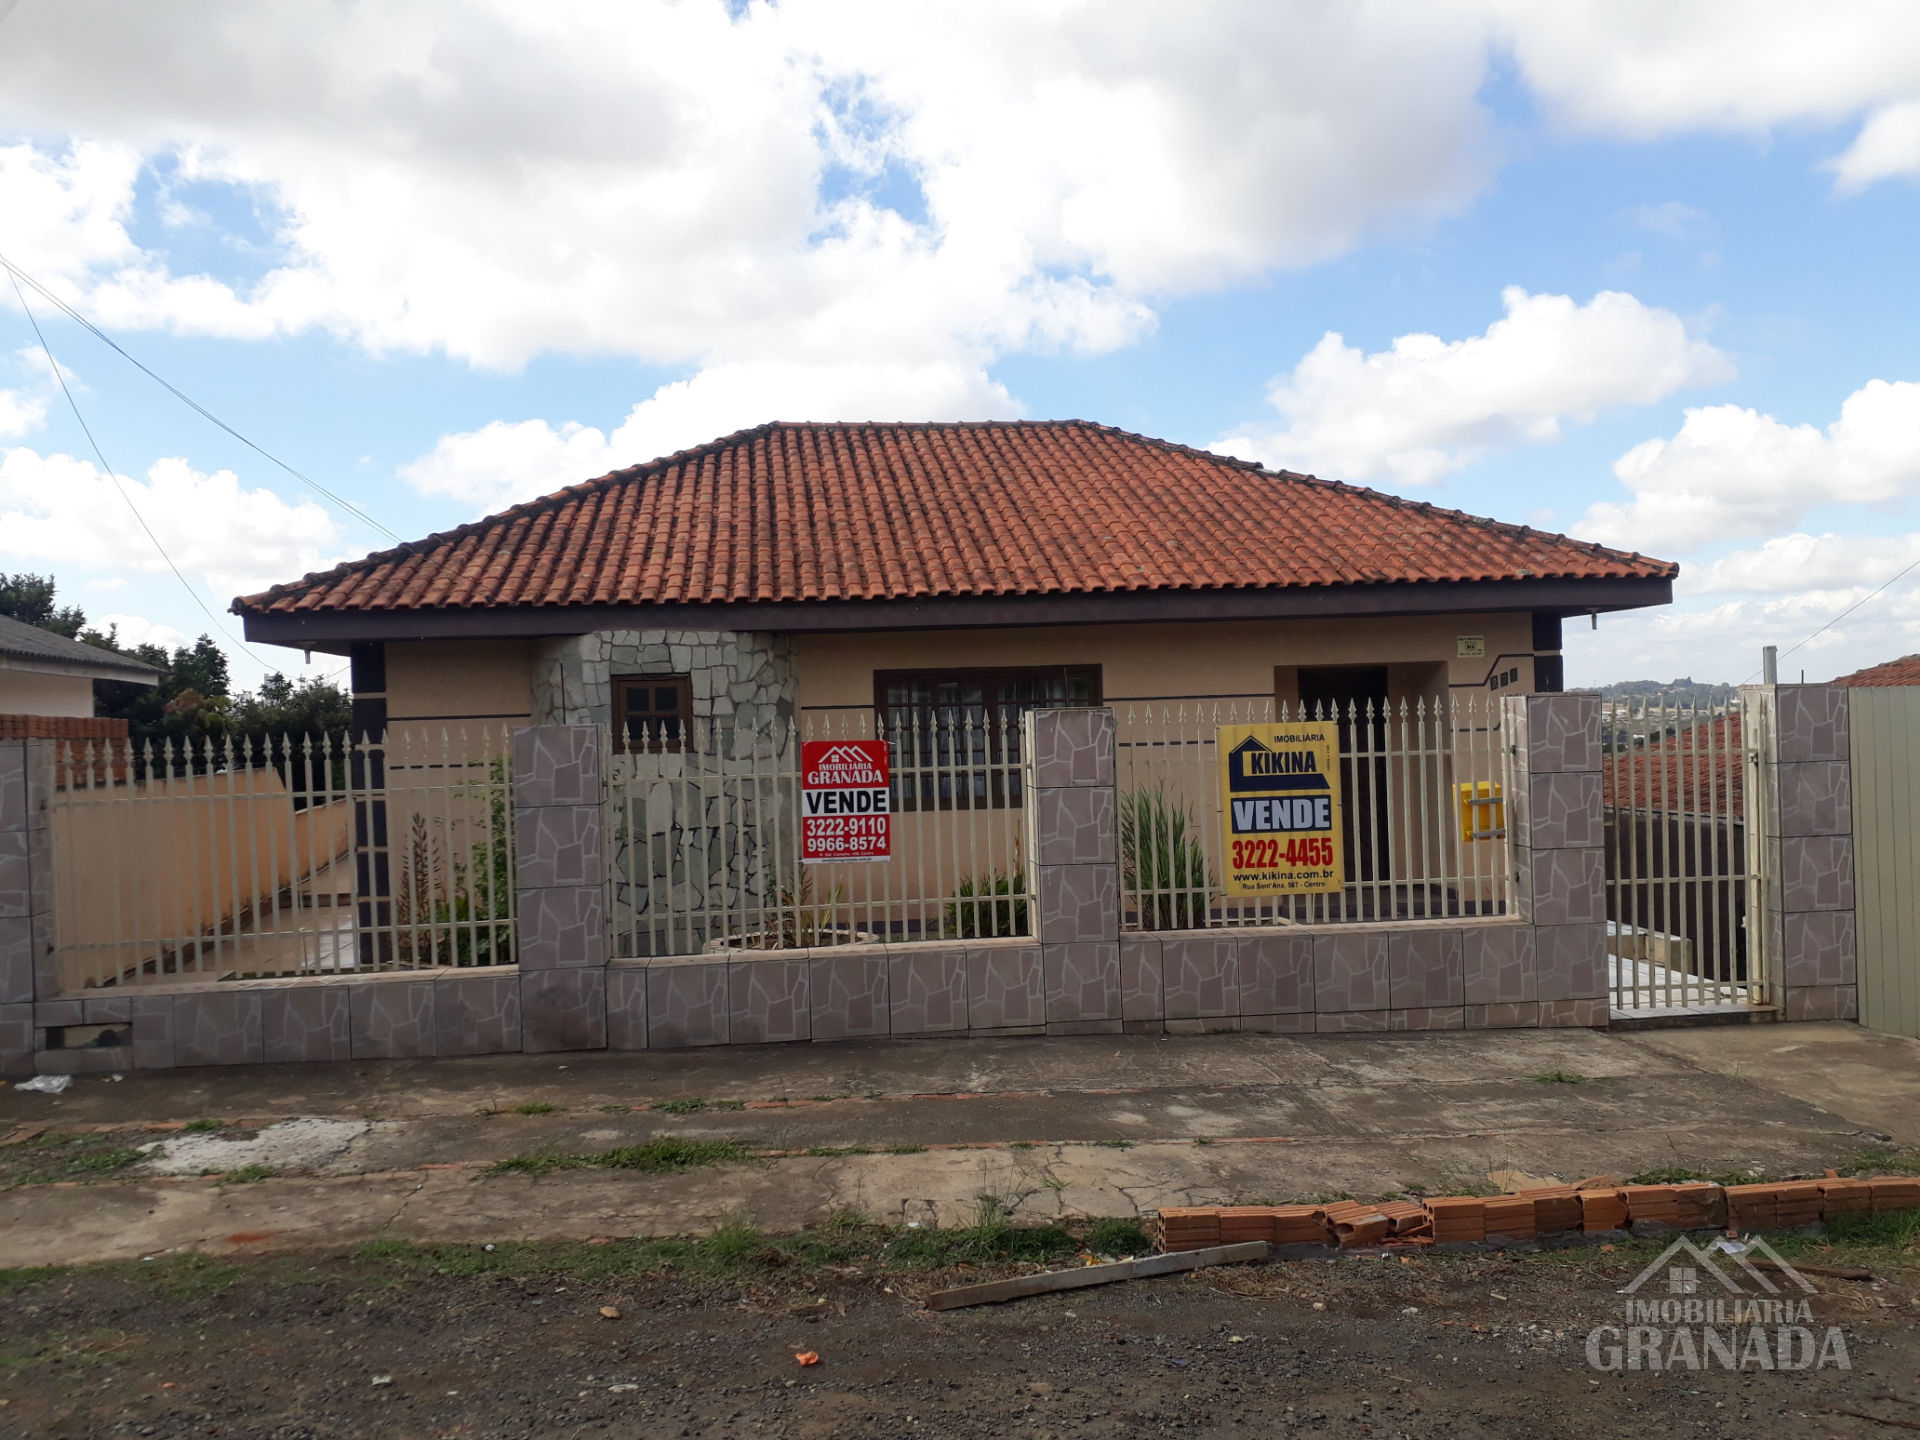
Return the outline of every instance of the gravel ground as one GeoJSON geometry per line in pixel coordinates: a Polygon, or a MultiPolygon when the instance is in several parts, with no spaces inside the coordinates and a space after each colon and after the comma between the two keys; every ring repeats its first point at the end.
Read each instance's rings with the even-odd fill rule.
{"type": "Polygon", "coordinates": [[[563,1262],[487,1266],[478,1252],[368,1251],[356,1256],[281,1256],[231,1263],[187,1257],[34,1276],[13,1271],[0,1298],[0,1434],[48,1440],[99,1436],[340,1437],[971,1437],[1274,1436],[1883,1436],[1906,1432],[1844,1411],[1920,1425],[1920,1270],[1880,1266],[1876,1283],[1820,1280],[1816,1324],[1845,1327],[1851,1371],[1596,1373],[1584,1359],[1586,1330],[1618,1319],[1621,1287],[1655,1249],[1635,1246],[1506,1257],[1343,1258],[1224,1269],[963,1311],[928,1313],[919,1302],[929,1290],[1006,1271],[901,1272],[747,1257],[732,1274],[692,1268],[621,1270],[619,1247],[569,1246],[563,1262]]]}

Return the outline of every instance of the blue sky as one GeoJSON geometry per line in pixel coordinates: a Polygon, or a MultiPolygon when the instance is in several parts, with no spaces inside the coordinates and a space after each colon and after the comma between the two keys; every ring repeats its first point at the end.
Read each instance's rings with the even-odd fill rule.
{"type": "MultiPolygon", "coordinates": [[[[329,10],[216,3],[164,14],[130,3],[0,2],[0,253],[105,327],[129,350],[271,451],[406,538],[766,418],[1082,417],[1641,549],[1684,564],[1678,604],[1570,634],[1570,678],[1746,679],[1764,642],[1791,647],[1920,555],[1920,291],[1920,24],[1910,6],[1514,4],[937,5],[660,3],[474,7],[457,28],[427,3],[329,10]]],[[[385,538],[200,419],[42,301],[34,309],[120,487],[104,481],[10,291],[0,287],[0,568],[55,572],[67,597],[136,638],[198,635],[234,594],[378,547],[385,538]],[[129,517],[122,491],[140,507],[199,598],[188,595],[129,517]]],[[[1818,678],[1920,648],[1920,570],[1787,658],[1818,678]]],[[[301,658],[259,646],[234,658],[243,681],[301,658]]]]}

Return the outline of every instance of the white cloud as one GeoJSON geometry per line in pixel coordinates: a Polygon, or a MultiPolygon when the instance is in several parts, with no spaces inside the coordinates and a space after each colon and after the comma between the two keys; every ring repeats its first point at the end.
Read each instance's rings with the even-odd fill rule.
{"type": "Polygon", "coordinates": [[[1708,218],[1705,212],[1679,201],[1667,201],[1659,204],[1634,207],[1629,213],[1629,218],[1640,227],[1669,238],[1683,238],[1708,218]]]}
{"type": "Polygon", "coordinates": [[[141,6],[102,26],[84,8],[31,6],[12,17],[0,63],[0,126],[93,137],[67,152],[15,145],[0,168],[0,210],[31,209],[39,227],[10,241],[19,258],[110,322],[246,337],[324,328],[374,349],[436,350],[507,368],[545,350],[625,354],[688,366],[758,360],[947,363],[1032,347],[1109,348],[1140,335],[1158,294],[1213,287],[1337,253],[1376,228],[1459,209],[1489,180],[1495,160],[1477,93],[1487,65],[1481,26],[1423,6],[1340,7],[1219,0],[1195,14],[1138,0],[1095,8],[1069,0],[957,0],[907,7],[867,0],[791,0],[730,15],[721,4],[572,2],[471,7],[450,27],[443,7],[420,0],[372,8],[211,5],[189,29],[141,6]],[[276,255],[263,278],[178,275],[130,238],[141,160],[174,161],[156,219],[178,220],[195,181],[240,186],[267,218],[276,255]],[[896,210],[870,198],[882,176],[919,193],[896,210]]]}
{"type": "Polygon", "coordinates": [[[176,627],[133,614],[113,613],[90,618],[89,625],[103,632],[114,631],[118,643],[123,649],[145,644],[156,644],[170,651],[192,643],[192,638],[176,627]]]}
{"type": "Polygon", "coordinates": [[[1873,115],[1847,150],[1828,165],[1836,175],[1835,188],[1843,194],[1856,192],[1879,180],[1896,176],[1920,177],[1920,98],[1885,107],[1873,115]]]}
{"type": "Polygon", "coordinates": [[[1670,312],[1644,305],[1630,294],[1604,290],[1583,306],[1566,296],[1535,295],[1511,286],[1502,293],[1506,314],[1480,335],[1450,343],[1428,333],[1399,336],[1388,351],[1365,354],[1332,331],[1289,373],[1271,382],[1267,398],[1286,422],[1280,429],[1254,429],[1223,439],[1214,448],[1277,465],[1349,480],[1390,479],[1402,485],[1430,484],[1492,446],[1555,441],[1566,421],[1584,422],[1611,405],[1652,403],[1684,386],[1717,382],[1733,374],[1727,359],[1670,312]]]}
{"type": "Polygon", "coordinates": [[[1657,553],[1680,553],[1718,541],[1768,535],[1795,525],[1812,506],[1834,503],[1883,504],[1920,492],[1920,384],[1875,379],[1847,397],[1835,422],[1823,430],[1807,424],[1788,425],[1769,415],[1732,405],[1688,409],[1680,430],[1670,439],[1651,439],[1630,449],[1614,466],[1615,476],[1634,494],[1632,501],[1594,504],[1574,532],[1605,543],[1657,553]]]}
{"type": "Polygon", "coordinates": [[[1842,535],[1829,532],[1818,535],[1796,532],[1770,538],[1760,545],[1730,553],[1701,566],[1684,568],[1676,590],[1682,593],[1716,594],[1735,593],[1775,594],[1805,591],[1838,591],[1884,583],[1920,558],[1920,534],[1890,535],[1842,535]]]}
{"type": "Polygon", "coordinates": [[[960,366],[794,365],[763,363],[719,365],[665,386],[639,404],[611,434],[572,421],[556,427],[545,421],[493,422],[477,430],[442,436],[431,453],[402,468],[401,477],[422,493],[455,498],[484,513],[773,419],[852,420],[1011,418],[1020,410],[1006,391],[979,371],[960,366]]]}
{"type": "Polygon", "coordinates": [[[1601,616],[1597,632],[1570,625],[1566,633],[1569,685],[1584,686],[1625,679],[1671,679],[1685,674],[1705,683],[1758,683],[1762,647],[1773,644],[1782,650],[1781,679],[1820,681],[1920,650],[1920,591],[1904,583],[1875,598],[1830,629],[1820,629],[1869,592],[1872,586],[1807,590],[1772,597],[1734,599],[1715,604],[1681,602],[1671,607],[1601,616]]]}
{"type": "MultiPolygon", "coordinates": [[[[305,500],[290,505],[268,489],[247,489],[233,472],[197,473],[182,459],[160,459],[148,470],[146,482],[122,476],[120,485],[183,574],[202,579],[218,600],[257,590],[330,563],[325,553],[339,538],[338,526],[318,505],[305,500]]],[[[0,551],[26,563],[88,571],[166,572],[168,567],[110,479],[88,461],[18,446],[0,454],[0,551]]]]}
{"type": "Polygon", "coordinates": [[[1480,11],[1495,18],[1529,87],[1564,125],[1645,139],[1684,129],[1760,130],[1792,120],[1843,121],[1877,105],[1920,93],[1920,9],[1906,0],[1853,0],[1839,7],[1817,0],[1684,0],[1680,3],[1623,4],[1618,0],[1481,0],[1480,11]]]}
{"type": "Polygon", "coordinates": [[[46,406],[43,400],[15,390],[0,390],[0,438],[9,438],[24,435],[37,428],[45,420],[46,406]]]}

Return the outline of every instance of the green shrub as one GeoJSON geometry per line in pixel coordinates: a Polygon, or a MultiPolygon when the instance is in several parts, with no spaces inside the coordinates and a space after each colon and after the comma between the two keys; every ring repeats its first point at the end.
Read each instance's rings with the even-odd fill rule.
{"type": "Polygon", "coordinates": [[[1164,782],[1123,794],[1119,803],[1119,844],[1123,893],[1138,907],[1141,928],[1151,930],[1197,929],[1205,927],[1213,881],[1197,821],[1188,802],[1168,794],[1164,782]]]}
{"type": "Polygon", "coordinates": [[[1028,935],[1028,910],[1025,874],[1009,874],[996,870],[983,877],[966,877],[959,882],[956,900],[946,906],[942,933],[948,938],[977,938],[1028,935]]]}

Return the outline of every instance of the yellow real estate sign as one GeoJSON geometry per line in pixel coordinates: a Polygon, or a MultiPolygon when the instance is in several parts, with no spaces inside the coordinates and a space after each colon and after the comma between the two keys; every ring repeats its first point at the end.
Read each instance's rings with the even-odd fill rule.
{"type": "Polygon", "coordinates": [[[1337,724],[1333,720],[1287,725],[1224,725],[1219,728],[1219,748],[1226,893],[1230,895],[1295,894],[1339,891],[1343,887],[1342,805],[1337,724]]]}

